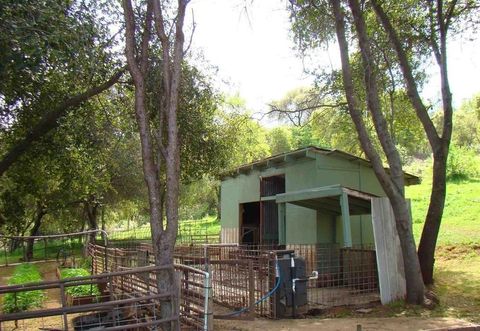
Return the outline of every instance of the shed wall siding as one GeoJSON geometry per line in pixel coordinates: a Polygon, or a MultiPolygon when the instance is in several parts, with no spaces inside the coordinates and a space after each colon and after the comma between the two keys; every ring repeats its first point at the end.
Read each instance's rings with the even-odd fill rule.
{"type": "MultiPolygon", "coordinates": [[[[315,244],[317,240],[317,212],[314,210],[290,204],[286,204],[286,242],[290,244],[315,244]]],[[[317,186],[316,176],[315,159],[303,159],[289,165],[285,168],[286,192],[300,190],[308,188],[313,188],[317,186]]]]}
{"type": "MultiPolygon", "coordinates": [[[[253,170],[247,173],[224,179],[221,184],[221,226],[227,228],[238,228],[240,219],[239,210],[239,204],[249,202],[259,201],[260,195],[260,176],[264,177],[281,174],[285,174],[286,192],[294,191],[337,184],[381,196],[385,195],[372,169],[361,164],[344,159],[313,153],[315,159],[309,158],[300,159],[277,167],[267,168],[263,170],[253,170]]],[[[286,203],[286,244],[343,243],[342,218],[321,212],[286,203]]],[[[354,245],[365,243],[373,243],[373,229],[370,214],[360,216],[351,216],[351,225],[352,241],[354,245]]]]}

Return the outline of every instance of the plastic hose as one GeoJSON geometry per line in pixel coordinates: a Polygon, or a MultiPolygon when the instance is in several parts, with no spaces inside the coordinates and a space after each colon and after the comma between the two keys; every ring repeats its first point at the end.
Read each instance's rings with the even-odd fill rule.
{"type": "MultiPolygon", "coordinates": [[[[276,259],[276,263],[277,279],[276,283],[273,289],[270,291],[264,296],[255,302],[254,305],[256,305],[264,301],[268,298],[272,296],[278,289],[280,285],[281,281],[281,275],[279,266],[278,259],[276,259]]],[[[241,314],[249,310],[250,307],[245,307],[237,311],[223,315],[219,315],[222,317],[229,317],[241,314]]]]}

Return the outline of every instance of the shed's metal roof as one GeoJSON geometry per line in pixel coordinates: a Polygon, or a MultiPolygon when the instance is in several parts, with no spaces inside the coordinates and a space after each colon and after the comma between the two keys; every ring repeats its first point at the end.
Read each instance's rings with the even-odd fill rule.
{"type": "MultiPolygon", "coordinates": [[[[312,155],[316,153],[323,155],[331,156],[345,159],[351,162],[356,162],[365,166],[372,168],[371,162],[366,159],[354,155],[340,150],[314,146],[308,146],[299,149],[275,155],[243,165],[229,171],[225,172],[220,175],[221,179],[228,177],[234,177],[240,174],[249,172],[254,169],[258,169],[260,170],[280,165],[280,164],[293,162],[302,158],[316,158],[312,155]]],[[[420,178],[412,174],[404,172],[406,185],[420,184],[420,178]]],[[[385,169],[389,172],[388,168],[385,169]]]]}

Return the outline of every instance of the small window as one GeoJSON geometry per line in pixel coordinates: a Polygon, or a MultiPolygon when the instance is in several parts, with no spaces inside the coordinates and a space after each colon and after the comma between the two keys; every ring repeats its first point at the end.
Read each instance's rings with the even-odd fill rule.
{"type": "Polygon", "coordinates": [[[280,193],[285,193],[285,175],[275,175],[277,176],[273,176],[261,178],[261,197],[264,197],[273,196],[280,193]]]}

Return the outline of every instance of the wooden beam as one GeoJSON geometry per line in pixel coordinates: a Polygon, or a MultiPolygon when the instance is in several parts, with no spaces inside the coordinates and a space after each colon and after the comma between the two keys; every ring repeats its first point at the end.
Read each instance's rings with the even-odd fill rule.
{"type": "Polygon", "coordinates": [[[290,192],[281,194],[277,194],[276,197],[277,203],[290,202],[304,200],[320,198],[334,196],[339,196],[343,193],[341,185],[334,185],[332,186],[328,186],[317,188],[305,190],[290,192]]]}
{"type": "Polygon", "coordinates": [[[341,194],[340,202],[342,214],[343,236],[344,247],[352,247],[351,228],[350,220],[349,207],[348,196],[344,191],[342,195],[341,194]]]}
{"type": "Polygon", "coordinates": [[[279,244],[283,245],[286,244],[286,205],[285,203],[282,203],[278,204],[278,220],[279,244]]]}

